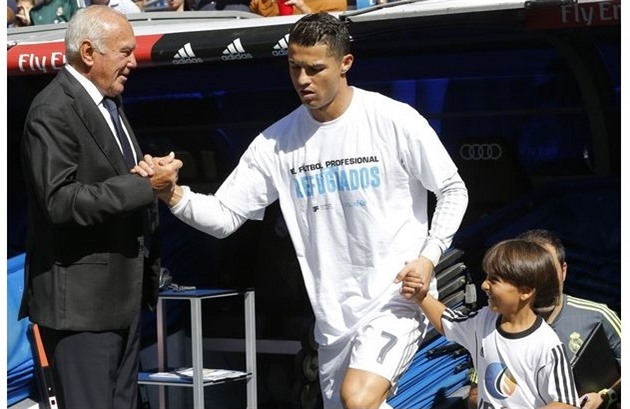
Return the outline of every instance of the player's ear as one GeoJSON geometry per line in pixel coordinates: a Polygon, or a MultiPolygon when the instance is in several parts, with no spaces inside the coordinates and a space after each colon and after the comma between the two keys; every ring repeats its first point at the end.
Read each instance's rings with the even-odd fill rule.
{"type": "Polygon", "coordinates": [[[347,54],[343,56],[341,63],[341,74],[345,76],[345,75],[350,69],[353,63],[354,58],[352,54],[347,54]]]}

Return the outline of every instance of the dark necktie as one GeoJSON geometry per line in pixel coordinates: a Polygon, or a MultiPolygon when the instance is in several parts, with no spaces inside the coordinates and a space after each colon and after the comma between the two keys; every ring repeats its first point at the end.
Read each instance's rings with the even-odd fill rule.
{"type": "Polygon", "coordinates": [[[133,152],[126,134],[122,126],[117,105],[115,100],[111,98],[105,97],[103,100],[103,104],[109,112],[115,128],[118,139],[122,148],[122,153],[128,168],[130,169],[134,167],[136,163],[133,152]]]}

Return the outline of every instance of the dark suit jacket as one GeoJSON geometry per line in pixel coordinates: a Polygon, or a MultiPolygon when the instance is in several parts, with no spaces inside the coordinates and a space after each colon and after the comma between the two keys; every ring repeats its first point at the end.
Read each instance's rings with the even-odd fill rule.
{"type": "MultiPolygon", "coordinates": [[[[143,304],[155,305],[159,276],[159,258],[156,237],[151,240],[157,225],[157,205],[148,179],[129,173],[120,150],[102,114],[79,82],[65,68],[34,98],[27,117],[22,144],[22,161],[29,202],[29,232],[25,272],[25,288],[20,317],[28,315],[33,322],[52,329],[82,331],[100,331],[126,328],[139,313],[143,304]]],[[[135,136],[130,134],[136,153],[141,152],[135,136]]],[[[127,130],[132,133],[130,126],[121,112],[127,130]]]]}

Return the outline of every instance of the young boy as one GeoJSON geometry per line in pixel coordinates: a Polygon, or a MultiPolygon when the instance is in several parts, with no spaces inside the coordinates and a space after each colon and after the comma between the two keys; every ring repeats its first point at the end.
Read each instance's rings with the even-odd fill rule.
{"type": "Polygon", "coordinates": [[[534,312],[534,308],[553,305],[559,293],[559,285],[553,258],[541,245],[518,239],[513,239],[500,242],[488,250],[481,264],[487,276],[480,288],[488,294],[488,306],[466,315],[448,308],[429,294],[417,274],[409,274],[405,277],[398,276],[397,281],[402,281],[401,293],[407,298],[414,298],[435,328],[449,339],[462,345],[470,352],[479,376],[479,409],[518,408],[573,408],[578,406],[578,396],[570,367],[561,342],[549,325],[534,312]]]}
{"type": "MultiPolygon", "coordinates": [[[[602,323],[607,336],[610,347],[615,353],[617,360],[621,365],[621,321],[617,314],[606,305],[570,295],[565,294],[563,290],[568,268],[565,248],[559,237],[551,231],[543,229],[533,229],[520,234],[517,238],[536,243],[544,247],[552,256],[555,261],[560,288],[560,294],[555,305],[537,311],[554,330],[565,347],[566,353],[570,360],[582,345],[583,341],[598,323],[602,323]]],[[[598,388],[580,397],[580,401],[582,409],[597,409],[608,404],[608,409],[618,408],[621,389],[621,377],[617,381],[603,389],[598,388]]],[[[470,378],[471,382],[467,406],[471,409],[477,408],[477,378],[476,371],[472,371],[470,378]]]]}

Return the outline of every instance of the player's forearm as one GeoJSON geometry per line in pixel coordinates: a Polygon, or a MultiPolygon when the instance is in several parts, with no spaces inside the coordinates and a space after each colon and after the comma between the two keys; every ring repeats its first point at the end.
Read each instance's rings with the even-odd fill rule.
{"type": "Polygon", "coordinates": [[[181,220],[195,228],[220,239],[228,236],[238,229],[247,219],[243,216],[236,213],[224,205],[212,194],[203,194],[191,192],[189,188],[184,186],[177,189],[175,194],[180,198],[172,198],[176,203],[171,209],[172,213],[181,220]]]}
{"type": "Polygon", "coordinates": [[[428,237],[426,247],[430,245],[438,246],[442,252],[448,248],[451,244],[454,236],[461,224],[468,204],[468,193],[465,185],[459,174],[454,174],[436,195],[437,200],[435,210],[431,222],[431,226],[428,237]]]}

